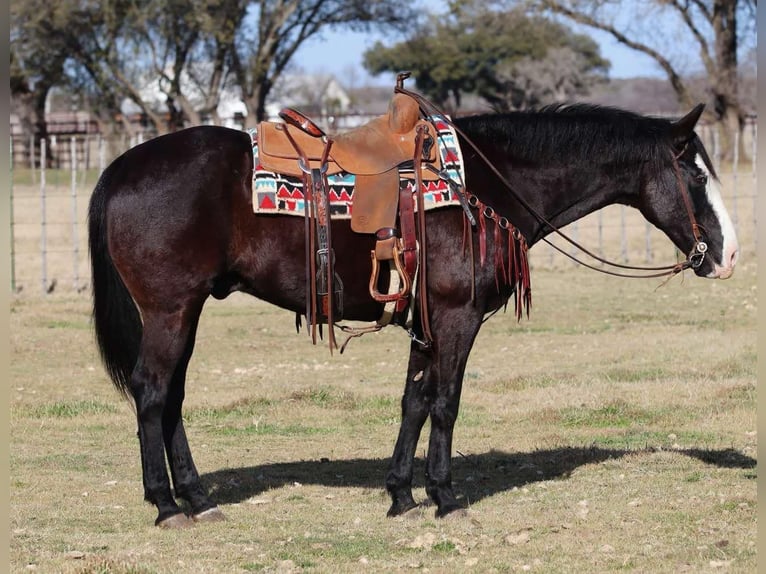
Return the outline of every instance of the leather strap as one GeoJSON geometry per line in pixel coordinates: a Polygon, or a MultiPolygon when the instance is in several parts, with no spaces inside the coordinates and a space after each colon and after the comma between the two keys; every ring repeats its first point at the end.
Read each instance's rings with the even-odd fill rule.
{"type": "MultiPolygon", "coordinates": [[[[337,345],[334,335],[334,306],[335,291],[334,252],[332,247],[331,224],[328,191],[329,187],[326,176],[327,162],[333,142],[331,138],[326,139],[324,151],[320,163],[320,167],[311,168],[306,155],[285,125],[284,131],[299,157],[299,165],[303,175],[304,205],[304,237],[306,249],[306,317],[311,326],[310,330],[313,344],[316,344],[317,326],[321,337],[320,312],[326,318],[328,327],[328,338],[331,354],[337,345]],[[321,309],[318,309],[318,301],[321,301],[321,309]]],[[[342,307],[342,283],[340,283],[340,304],[342,307]]]]}
{"type": "Polygon", "coordinates": [[[426,347],[431,345],[433,341],[430,324],[427,301],[427,249],[426,222],[424,198],[424,188],[422,178],[422,153],[426,130],[418,127],[416,138],[416,143],[414,156],[415,182],[418,211],[419,252],[419,275],[417,289],[423,341],[426,347]]]}
{"type": "MultiPolygon", "coordinates": [[[[407,184],[400,187],[399,200],[399,224],[401,232],[402,247],[401,251],[404,263],[404,269],[410,280],[414,279],[418,264],[417,253],[417,244],[414,211],[414,204],[413,193],[410,185],[407,184]]],[[[405,298],[397,302],[396,311],[400,312],[405,309],[409,301],[405,298]]]]}

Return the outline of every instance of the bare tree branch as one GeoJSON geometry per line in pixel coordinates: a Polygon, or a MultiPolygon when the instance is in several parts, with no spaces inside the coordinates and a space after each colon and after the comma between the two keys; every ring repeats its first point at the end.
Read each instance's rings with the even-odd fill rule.
{"type": "MultiPolygon", "coordinates": [[[[707,40],[695,23],[690,10],[688,3],[683,3],[678,0],[669,0],[668,4],[678,12],[692,35],[700,46],[699,54],[702,61],[708,74],[713,74],[715,71],[715,64],[714,60],[711,56],[707,40]]],[[[693,3],[698,6],[708,22],[712,24],[712,17],[705,6],[698,0],[693,0],[693,3]]]]}
{"type": "Polygon", "coordinates": [[[542,0],[541,4],[544,8],[565,16],[576,22],[601,30],[610,34],[619,42],[633,49],[644,53],[652,57],[665,72],[674,89],[678,95],[680,101],[687,105],[692,104],[689,92],[682,78],[668,59],[656,50],[648,45],[628,37],[613,25],[599,20],[592,16],[571,9],[557,0],[542,0]]]}

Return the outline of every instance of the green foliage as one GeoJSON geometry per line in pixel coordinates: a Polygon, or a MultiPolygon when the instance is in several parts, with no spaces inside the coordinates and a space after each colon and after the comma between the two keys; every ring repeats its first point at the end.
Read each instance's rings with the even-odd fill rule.
{"type": "Polygon", "coordinates": [[[454,543],[448,540],[443,540],[433,545],[432,550],[436,552],[446,553],[450,553],[456,551],[457,547],[454,543]]]}
{"type": "Polygon", "coordinates": [[[364,54],[364,66],[371,74],[412,70],[419,89],[440,105],[453,109],[459,108],[464,94],[473,93],[483,97],[496,109],[502,111],[541,103],[587,91],[588,86],[604,77],[609,65],[601,56],[597,44],[587,36],[576,34],[564,26],[541,17],[528,15],[521,10],[494,9],[482,2],[453,3],[451,12],[447,18],[430,22],[415,29],[407,40],[388,47],[379,42],[364,54]]]}

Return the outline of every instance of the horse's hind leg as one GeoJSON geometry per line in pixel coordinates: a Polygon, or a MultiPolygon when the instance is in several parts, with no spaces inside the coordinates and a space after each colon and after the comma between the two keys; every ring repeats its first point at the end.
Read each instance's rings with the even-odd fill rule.
{"type": "MultiPolygon", "coordinates": [[[[144,326],[138,360],[131,377],[131,392],[135,401],[137,414],[145,499],[155,505],[158,510],[157,525],[173,527],[190,525],[192,521],[185,516],[172,495],[166,464],[164,445],[168,438],[177,460],[170,462],[175,468],[174,473],[187,479],[190,469],[180,470],[187,462],[194,468],[182,428],[171,423],[175,418],[176,403],[180,415],[179,390],[170,391],[175,374],[188,351],[187,342],[196,324],[196,316],[193,320],[184,312],[161,314],[144,312],[144,326]],[[165,414],[169,395],[173,397],[170,414],[165,414]]],[[[180,369],[181,374],[185,374],[185,364],[180,369]]]]}
{"type": "Polygon", "coordinates": [[[224,519],[224,515],[210,499],[207,491],[202,484],[191,454],[182,419],[182,406],[185,394],[185,383],[187,368],[193,352],[200,309],[195,312],[196,316],[189,328],[184,351],[177,365],[171,381],[162,420],[163,437],[176,496],[183,498],[191,505],[192,516],[195,521],[214,521],[224,519]]]}

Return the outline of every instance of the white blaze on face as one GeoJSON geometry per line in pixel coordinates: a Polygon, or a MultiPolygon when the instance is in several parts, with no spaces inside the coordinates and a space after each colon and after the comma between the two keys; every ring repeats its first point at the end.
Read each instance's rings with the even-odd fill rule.
{"type": "Polygon", "coordinates": [[[718,219],[723,238],[721,260],[715,261],[714,270],[708,277],[726,279],[732,275],[738,255],[739,247],[734,226],[722,200],[720,182],[710,173],[701,157],[697,155],[694,161],[707,176],[706,194],[709,202],[718,219]]]}

